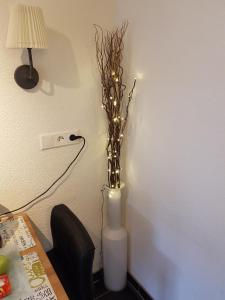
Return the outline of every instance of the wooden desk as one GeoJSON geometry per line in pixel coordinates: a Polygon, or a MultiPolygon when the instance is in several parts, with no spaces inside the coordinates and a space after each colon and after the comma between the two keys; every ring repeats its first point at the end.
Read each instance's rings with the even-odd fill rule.
{"type": "Polygon", "coordinates": [[[16,217],[22,216],[28,227],[36,244],[37,245],[33,247],[24,251],[21,251],[20,254],[23,255],[30,253],[35,252],[37,253],[44,267],[49,280],[56,295],[58,300],[69,300],[69,299],[65,292],[63,287],[56,274],[39,240],[38,239],[36,234],[31,224],[29,217],[25,214],[20,214],[15,216],[16,217]]]}

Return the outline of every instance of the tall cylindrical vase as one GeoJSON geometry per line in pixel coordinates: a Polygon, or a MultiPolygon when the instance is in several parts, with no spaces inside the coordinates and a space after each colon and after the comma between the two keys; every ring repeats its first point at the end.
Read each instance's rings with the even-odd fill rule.
{"type": "Polygon", "coordinates": [[[107,191],[108,195],[107,200],[107,224],[103,231],[103,259],[104,281],[106,288],[112,291],[119,291],[123,289],[126,285],[127,275],[127,232],[122,223],[122,216],[121,193],[121,188],[117,189],[112,189],[108,188],[107,191]]]}

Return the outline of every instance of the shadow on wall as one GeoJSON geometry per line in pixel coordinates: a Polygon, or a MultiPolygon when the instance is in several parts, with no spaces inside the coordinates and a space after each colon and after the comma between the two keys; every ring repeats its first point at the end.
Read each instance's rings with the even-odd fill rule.
{"type": "MultiPolygon", "coordinates": [[[[72,45],[70,41],[66,36],[59,32],[52,29],[48,28],[48,49],[33,49],[33,59],[34,67],[38,70],[40,78],[39,84],[35,88],[30,90],[26,90],[27,92],[32,93],[39,91],[49,96],[54,95],[56,85],[66,88],[77,88],[80,86],[80,82],[73,49],[72,45]]],[[[21,58],[23,64],[28,64],[28,58],[27,51],[28,50],[24,49],[21,58]]]]}
{"type": "MultiPolygon", "coordinates": [[[[10,211],[8,208],[2,205],[0,205],[0,216],[2,214],[10,211]]],[[[12,216],[12,214],[8,214],[7,216],[12,216]]]]}
{"type": "MultiPolygon", "coordinates": [[[[37,227],[35,223],[30,219],[30,221],[38,237],[39,241],[41,241],[41,243],[45,250],[46,251],[50,250],[52,248],[52,244],[43,233],[40,229],[41,228],[37,227]]],[[[50,221],[49,219],[49,223],[50,225],[50,221]]]]}
{"type": "Polygon", "coordinates": [[[142,274],[142,278],[137,278],[137,281],[140,281],[144,283],[144,288],[156,299],[166,299],[168,300],[177,299],[176,290],[175,291],[177,276],[176,268],[172,261],[167,258],[157,247],[157,237],[154,232],[154,225],[152,224],[129,203],[127,207],[128,219],[129,219],[128,228],[129,232],[128,249],[131,249],[128,260],[129,271],[135,278],[135,274],[142,274]]]}

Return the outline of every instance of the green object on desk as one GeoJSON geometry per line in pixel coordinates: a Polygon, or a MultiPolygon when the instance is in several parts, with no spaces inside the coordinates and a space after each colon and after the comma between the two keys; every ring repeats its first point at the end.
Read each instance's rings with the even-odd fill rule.
{"type": "Polygon", "coordinates": [[[9,259],[8,257],[4,255],[0,255],[0,275],[5,274],[8,272],[9,266],[9,259]]]}

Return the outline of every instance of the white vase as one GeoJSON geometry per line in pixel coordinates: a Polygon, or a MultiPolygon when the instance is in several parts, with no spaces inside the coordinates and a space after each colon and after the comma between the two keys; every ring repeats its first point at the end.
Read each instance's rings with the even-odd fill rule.
{"type": "Polygon", "coordinates": [[[122,217],[121,194],[122,187],[118,189],[107,188],[108,195],[107,200],[107,226],[103,230],[103,259],[104,281],[106,288],[112,291],[119,291],[123,289],[126,285],[127,277],[127,233],[126,229],[122,226],[122,217]]]}

